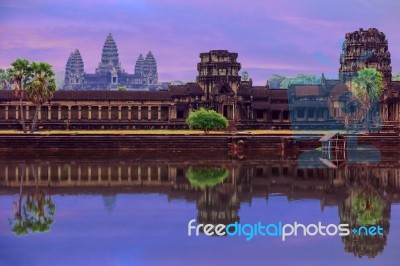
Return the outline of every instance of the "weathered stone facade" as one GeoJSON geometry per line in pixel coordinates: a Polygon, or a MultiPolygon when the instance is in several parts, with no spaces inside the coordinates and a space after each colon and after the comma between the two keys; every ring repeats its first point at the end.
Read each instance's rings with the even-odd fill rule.
{"type": "Polygon", "coordinates": [[[376,28],[371,28],[366,30],[360,29],[361,30],[346,34],[346,38],[343,44],[342,51],[340,58],[340,65],[339,74],[341,79],[349,79],[355,76],[358,70],[368,67],[373,67],[382,72],[387,82],[390,83],[392,74],[391,57],[388,47],[388,40],[383,32],[379,32],[376,28]]]}
{"type": "Polygon", "coordinates": [[[84,72],[84,64],[80,53],[78,49],[71,53],[66,64],[64,85],[63,89],[84,90],[93,90],[116,89],[119,87],[124,87],[128,89],[145,89],[155,85],[158,83],[157,63],[153,55],[149,50],[145,60],[141,54],[136,62],[134,74],[128,74],[121,66],[119,59],[118,48],[111,34],[109,33],[103,47],[101,60],[94,74],[89,74],[84,72]]]}

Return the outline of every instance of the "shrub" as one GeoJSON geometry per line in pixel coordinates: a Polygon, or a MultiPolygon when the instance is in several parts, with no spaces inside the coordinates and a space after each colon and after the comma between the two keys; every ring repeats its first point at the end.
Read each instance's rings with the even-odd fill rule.
{"type": "Polygon", "coordinates": [[[200,108],[190,114],[186,121],[189,126],[190,129],[199,129],[203,130],[207,135],[210,130],[222,129],[226,129],[228,126],[228,121],[225,117],[213,110],[206,110],[202,108],[200,108]]]}

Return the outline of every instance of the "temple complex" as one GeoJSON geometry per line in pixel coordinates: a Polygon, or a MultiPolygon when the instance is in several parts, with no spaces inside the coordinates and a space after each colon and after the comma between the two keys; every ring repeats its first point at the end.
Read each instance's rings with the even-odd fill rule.
{"type": "MultiPolygon", "coordinates": [[[[271,89],[268,84],[261,86],[254,86],[252,80],[241,80],[239,73],[241,66],[237,54],[224,50],[212,50],[208,52],[200,53],[196,81],[181,85],[169,85],[167,89],[152,91],[137,90],[117,91],[120,86],[133,89],[143,89],[158,83],[157,62],[150,51],[145,57],[140,55],[134,68],[134,74],[127,74],[122,68],[119,60],[117,47],[111,34],[107,37],[103,49],[101,60],[95,74],[85,74],[81,53],[77,49],[70,55],[66,67],[65,90],[56,91],[51,99],[41,107],[39,114],[40,127],[47,129],[127,129],[150,128],[187,128],[185,120],[192,111],[202,107],[215,110],[226,117],[237,129],[296,129],[361,128],[365,123],[366,111],[357,104],[357,100],[349,88],[348,81],[363,67],[375,67],[384,74],[384,93],[379,102],[371,110],[371,127],[379,130],[384,129],[397,128],[400,120],[400,82],[391,80],[391,61],[387,40],[384,34],[376,29],[361,30],[347,34],[340,57],[339,79],[328,79],[322,74],[320,84],[291,84],[288,89],[271,89]]],[[[19,119],[19,101],[10,90],[0,90],[0,129],[21,129],[19,119]]],[[[22,105],[29,125],[33,117],[35,106],[27,100],[22,105]]]]}
{"type": "Polygon", "coordinates": [[[116,89],[119,87],[124,87],[128,89],[146,89],[157,84],[158,80],[157,63],[151,51],[150,50],[144,59],[142,54],[140,54],[134,69],[134,74],[128,74],[121,66],[119,59],[118,48],[111,34],[110,33],[107,37],[102,50],[101,60],[94,74],[89,74],[84,72],[84,64],[80,53],[78,49],[71,53],[66,64],[64,85],[63,89],[74,90],[109,90],[116,89]]]}

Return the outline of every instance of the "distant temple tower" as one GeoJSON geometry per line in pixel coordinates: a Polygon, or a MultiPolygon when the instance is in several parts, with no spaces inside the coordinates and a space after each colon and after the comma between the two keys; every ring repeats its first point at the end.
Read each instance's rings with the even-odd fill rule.
{"type": "Polygon", "coordinates": [[[373,67],[382,72],[387,83],[390,84],[392,75],[391,56],[388,47],[388,42],[383,32],[379,32],[376,28],[372,28],[365,30],[361,29],[352,33],[347,33],[344,41],[340,58],[340,64],[339,75],[341,80],[346,80],[354,76],[358,70],[368,67],[373,67]]]}
{"type": "Polygon", "coordinates": [[[99,64],[98,68],[96,69],[96,73],[102,73],[111,72],[114,68],[116,72],[120,72],[121,70],[121,62],[120,64],[119,59],[118,50],[116,44],[111,34],[111,32],[107,37],[102,50],[102,54],[101,61],[99,64]]]}
{"type": "Polygon", "coordinates": [[[65,76],[65,81],[64,79],[65,84],[69,84],[72,86],[80,86],[84,81],[84,64],[80,53],[78,49],[75,50],[75,51],[71,53],[69,57],[66,65],[65,76]]]}
{"type": "Polygon", "coordinates": [[[105,90],[103,89],[114,90],[123,87],[127,89],[144,89],[155,88],[158,83],[157,63],[152,53],[148,52],[145,60],[141,54],[139,57],[135,66],[134,74],[129,74],[122,69],[119,59],[118,48],[110,32],[106,39],[102,49],[101,60],[94,74],[88,73],[84,73],[84,67],[81,55],[77,49],[70,56],[67,62],[63,89],[68,89],[81,90],[79,89],[96,90],[105,90]]]}
{"type": "Polygon", "coordinates": [[[200,63],[197,64],[198,75],[196,79],[199,85],[205,93],[207,101],[211,98],[212,94],[225,93],[236,93],[241,79],[239,72],[241,65],[237,61],[238,53],[231,53],[226,50],[212,50],[212,51],[200,54],[200,63]]]}
{"type": "Polygon", "coordinates": [[[148,84],[157,84],[158,80],[157,65],[156,61],[151,51],[149,51],[143,64],[143,71],[145,76],[148,77],[148,84]]]}
{"type": "Polygon", "coordinates": [[[140,54],[139,57],[136,62],[134,72],[137,75],[143,75],[144,73],[144,63],[145,61],[142,54],[140,54]]]}

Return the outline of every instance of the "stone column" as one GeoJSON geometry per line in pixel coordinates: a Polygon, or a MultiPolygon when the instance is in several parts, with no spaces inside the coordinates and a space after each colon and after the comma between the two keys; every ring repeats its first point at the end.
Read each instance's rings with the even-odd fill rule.
{"type": "Polygon", "coordinates": [[[15,116],[18,121],[19,118],[19,106],[16,106],[16,112],[15,116]]]}
{"type": "Polygon", "coordinates": [[[80,183],[81,179],[82,172],[81,167],[79,164],[78,169],[78,183],[80,183]]]}
{"type": "Polygon", "coordinates": [[[47,120],[51,120],[51,105],[48,105],[48,113],[47,120]]]}
{"type": "Polygon", "coordinates": [[[68,120],[71,120],[71,106],[68,106],[68,120]]]}
{"type": "Polygon", "coordinates": [[[101,120],[102,119],[101,114],[101,112],[102,106],[98,106],[98,119],[101,120]]]}
{"type": "Polygon", "coordinates": [[[51,180],[51,167],[52,166],[48,165],[47,170],[48,182],[52,181],[51,180]]]}
{"type": "Polygon", "coordinates": [[[6,164],[5,169],[5,181],[8,181],[8,177],[9,179],[8,174],[9,176],[8,171],[8,167],[6,164]]]}
{"type": "Polygon", "coordinates": [[[150,120],[151,120],[151,106],[148,106],[148,115],[147,119],[150,120]]]}
{"type": "Polygon", "coordinates": [[[108,109],[108,120],[111,120],[111,110],[112,108],[109,104],[108,109]]]}
{"type": "Polygon", "coordinates": [[[122,108],[122,106],[118,106],[118,120],[121,120],[122,116],[121,110],[122,108]]]}
{"type": "Polygon", "coordinates": [[[78,106],[78,120],[81,120],[81,106],[78,106]]]}
{"type": "Polygon", "coordinates": [[[131,120],[132,118],[131,113],[132,109],[131,111],[132,106],[128,106],[128,120],[131,120]]]}
{"type": "Polygon", "coordinates": [[[62,116],[61,111],[62,106],[58,106],[58,120],[59,120],[63,119],[60,117],[62,116]]]}
{"type": "Polygon", "coordinates": [[[88,106],[88,119],[91,120],[92,116],[91,110],[91,106],[88,106]]]}
{"type": "Polygon", "coordinates": [[[138,106],[138,120],[141,120],[141,106],[138,106]]]}
{"type": "Polygon", "coordinates": [[[92,169],[90,164],[88,167],[88,179],[89,183],[90,183],[92,176],[92,169]]]}
{"type": "Polygon", "coordinates": [[[9,117],[8,110],[9,106],[5,106],[5,120],[6,120],[10,119],[7,117],[9,117]]]}
{"type": "Polygon", "coordinates": [[[68,172],[68,183],[72,182],[71,181],[71,165],[68,165],[67,174],[68,172]]]}
{"type": "Polygon", "coordinates": [[[29,106],[26,106],[25,109],[25,119],[29,119],[29,106]]]}
{"type": "Polygon", "coordinates": [[[100,182],[102,178],[101,175],[102,175],[101,171],[101,167],[99,167],[97,168],[98,172],[97,170],[98,174],[98,182],[100,182]]]}
{"type": "Polygon", "coordinates": [[[39,109],[38,112],[38,119],[39,121],[42,120],[42,112],[41,114],[42,107],[37,108],[39,109]]]}
{"type": "Polygon", "coordinates": [[[59,164],[57,167],[57,173],[58,181],[62,180],[61,179],[61,167],[59,164]]]}
{"type": "Polygon", "coordinates": [[[161,118],[161,106],[158,106],[158,119],[160,122],[161,118]]]}
{"type": "Polygon", "coordinates": [[[128,181],[131,181],[132,176],[131,173],[131,166],[128,166],[128,170],[126,171],[128,171],[127,176],[128,174],[128,181]]]}

